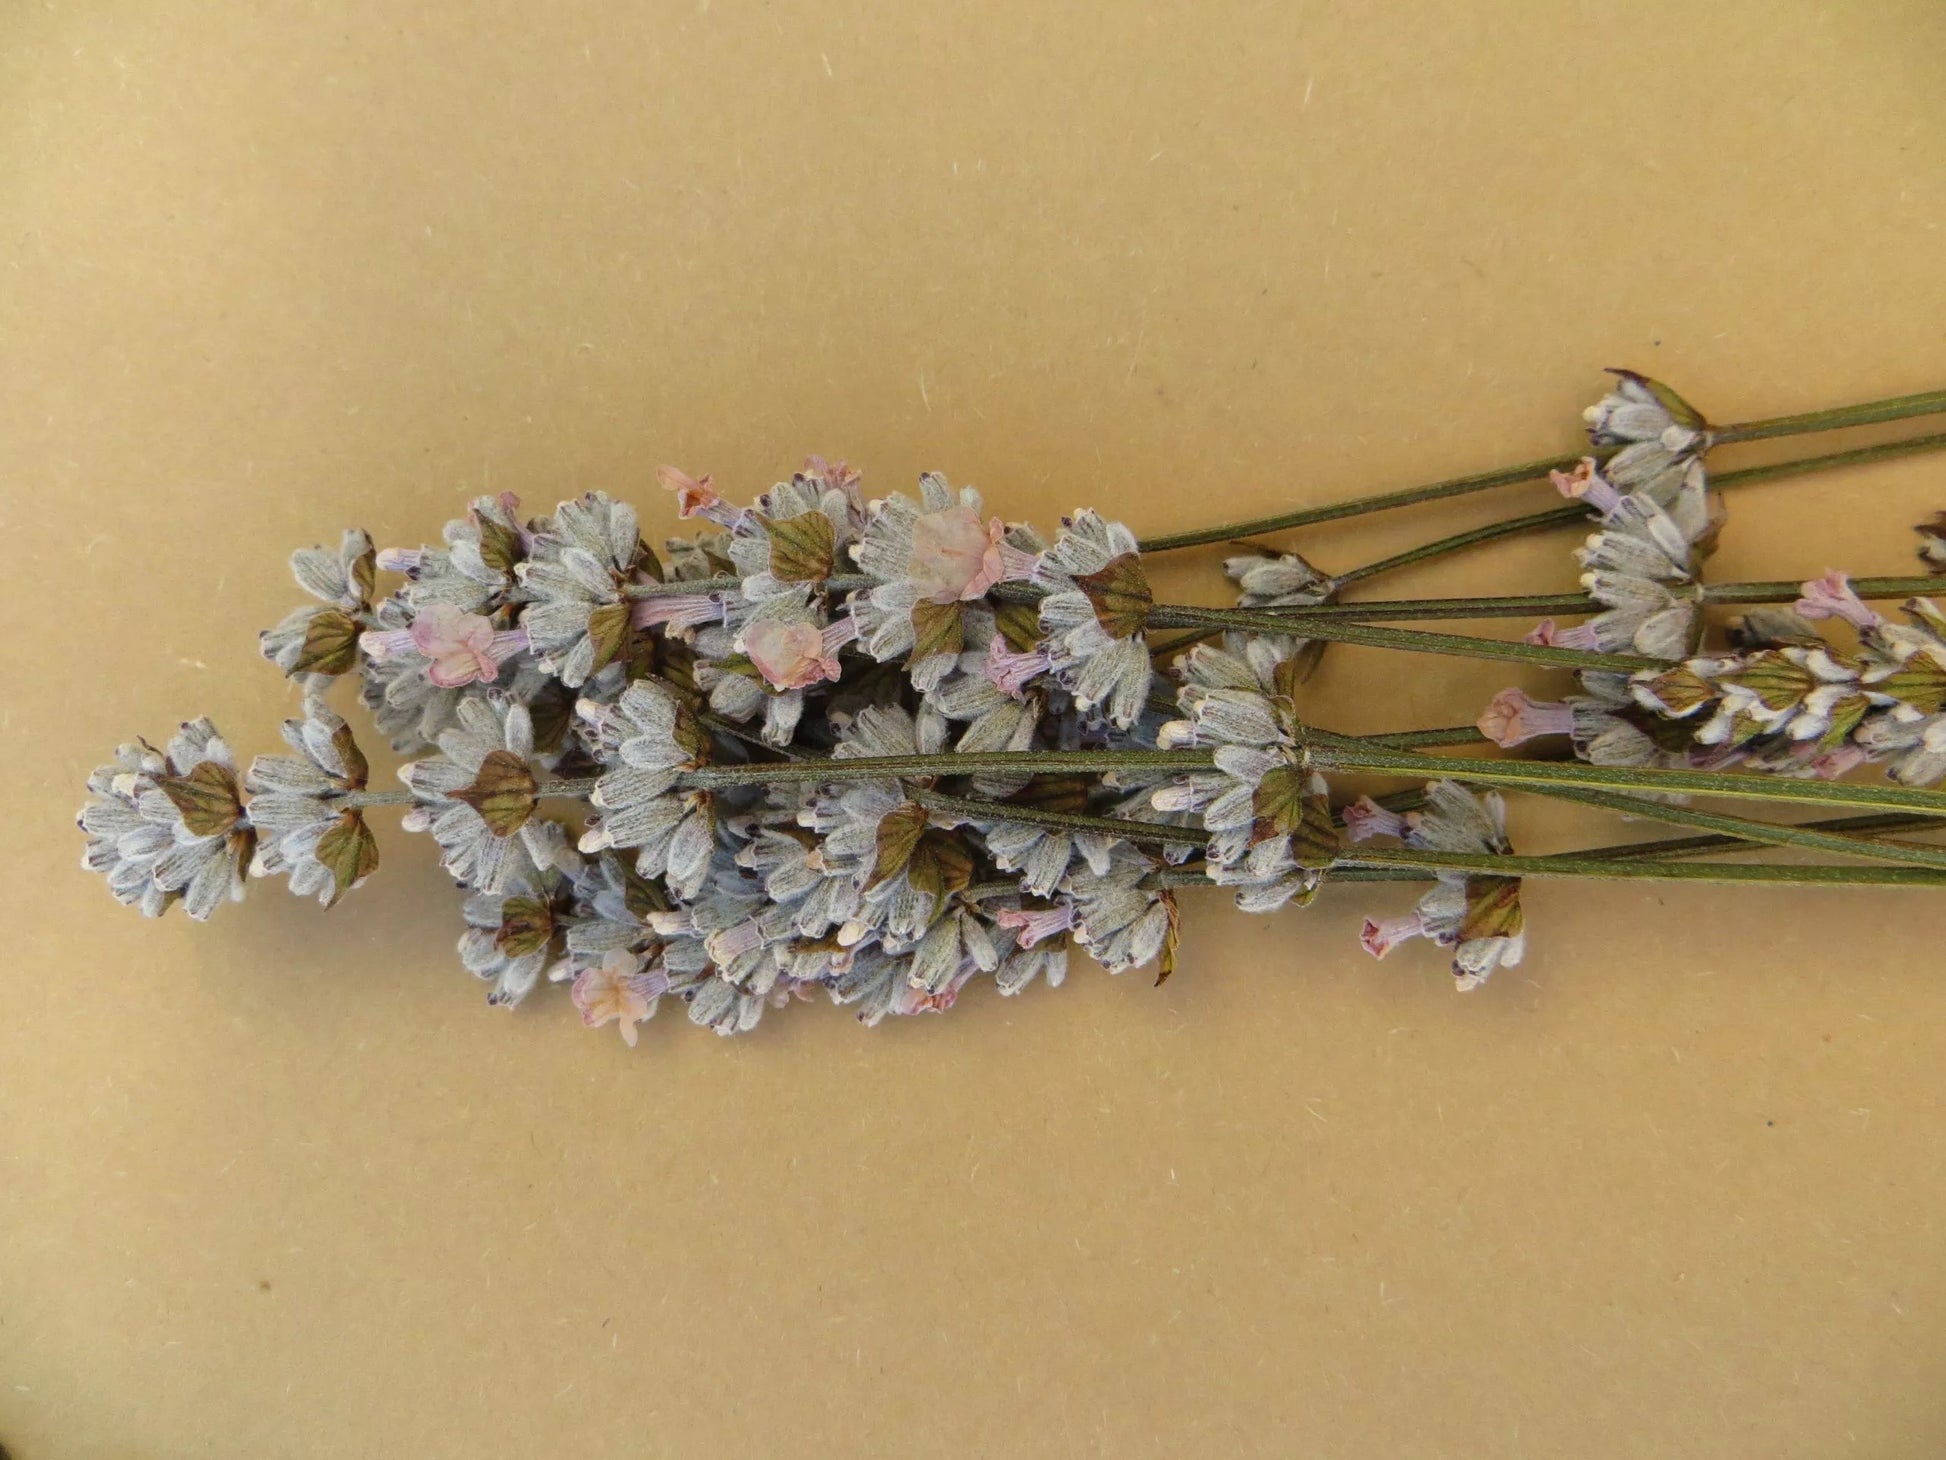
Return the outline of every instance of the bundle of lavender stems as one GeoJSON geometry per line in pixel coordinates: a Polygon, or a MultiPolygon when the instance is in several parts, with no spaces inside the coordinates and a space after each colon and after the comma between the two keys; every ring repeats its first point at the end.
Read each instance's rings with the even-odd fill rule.
{"type": "Polygon", "coordinates": [[[1657,380],[1619,370],[1612,391],[1585,413],[1590,450],[1387,494],[1145,540],[1090,508],[1074,511],[1052,535],[987,515],[979,492],[927,473],[913,493],[868,499],[855,469],[816,458],[745,506],[671,467],[660,476],[698,532],[651,549],[632,506],[595,491],[530,518],[511,493],[476,499],[435,546],[378,550],[363,531],[291,558],[307,602],[261,636],[261,649],[302,695],[282,753],[240,763],[208,719],[188,721],[164,747],[131,742],[89,778],[84,862],[120,901],[155,917],[178,903],[198,921],[266,876],[333,907],[380,865],[369,810],[400,805],[404,829],[429,834],[461,891],[459,958],[504,1007],[560,981],[588,1026],[615,1023],[628,1044],[666,998],[721,1035],[752,1030],[767,1009],[822,992],[872,1026],[886,1016],[943,1011],[978,977],[1009,995],[1063,981],[1074,950],[1110,971],[1177,964],[1179,888],[1215,883],[1249,913],[1304,907],[1329,884],[1354,883],[1373,906],[1361,942],[1377,958],[1412,938],[1440,946],[1459,989],[1475,989],[1526,952],[1521,883],[1532,876],[1942,888],[1946,849],[1919,838],[1946,822],[1946,615],[1923,595],[1946,573],[1946,516],[1920,527],[1920,576],[1706,583],[1728,489],[1946,446],[1940,433],[1711,475],[1714,447],[1946,413],[1946,391],[1719,427],[1657,380]],[[1553,668],[1565,692],[1553,703],[1486,683],[1462,726],[1356,737],[1333,732],[1305,686],[1320,655],[1338,643],[1553,668]],[[1519,483],[1549,481],[1566,500],[1334,575],[1264,538],[1293,529],[1519,483]],[[1510,535],[1577,526],[1581,592],[1511,597],[1351,601],[1345,590],[1382,574],[1510,535]],[[1505,792],[1559,799],[1685,834],[1536,856],[1514,850],[1505,792]],[[1235,608],[1158,603],[1146,567],[1160,552],[1228,542],[1235,608]],[[403,789],[377,790],[352,727],[329,702],[351,680],[378,733],[404,756],[403,789]],[[1499,616],[1540,618],[1519,642],[1396,625],[1499,616]],[[1377,799],[1344,788],[1373,776],[1410,784],[1377,799]],[[1523,755],[1449,752],[1490,743],[1523,755]]]}

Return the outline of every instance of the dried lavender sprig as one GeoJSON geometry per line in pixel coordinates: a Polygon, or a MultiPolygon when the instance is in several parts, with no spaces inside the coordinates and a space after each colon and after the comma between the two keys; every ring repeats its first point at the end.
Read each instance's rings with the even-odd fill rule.
{"type": "MultiPolygon", "coordinates": [[[[1946,871],[1946,848],[1891,839],[1849,835],[1808,825],[1783,825],[1674,805],[1647,798],[1600,792],[1551,789],[1537,793],[1626,815],[1721,833],[1729,845],[1798,847],[1883,862],[1920,866],[1946,871]]],[[[1208,844],[1209,834],[1202,830],[1103,817],[920,791],[910,797],[925,808],[970,819],[1056,827],[1077,831],[1096,831],[1136,842],[1200,846],[1208,844]]]]}
{"type": "MultiPolygon", "coordinates": [[[[1603,654],[1555,646],[1512,643],[1474,637],[1392,629],[1358,623],[1311,624],[1307,619],[1306,636],[1317,640],[1560,668],[1624,671],[1657,667],[1660,661],[1636,656],[1603,654]]],[[[1241,629],[1273,633],[1288,633],[1291,627],[1280,614],[1265,610],[1214,609],[1188,605],[1157,604],[1147,612],[1145,622],[1150,627],[1201,627],[1214,631],[1241,629]]],[[[738,586],[739,579],[688,581],[672,586],[684,592],[727,591],[738,586]]],[[[631,597],[650,597],[671,590],[672,584],[633,584],[626,590],[631,597]]],[[[1041,595],[1017,585],[1003,585],[997,597],[1025,599],[1041,595]]],[[[833,577],[826,582],[834,591],[843,589],[851,580],[833,577]]]]}
{"type": "MultiPolygon", "coordinates": [[[[1571,504],[1500,521],[1446,537],[1334,575],[1331,580],[1339,588],[1486,542],[1559,525],[1585,524],[1589,516],[1582,504],[1571,504]]],[[[1711,477],[1711,486],[1718,489],[1890,460],[1946,447],[1946,433],[1935,433],[1903,440],[1719,473],[1711,477]]],[[[1301,526],[1297,513],[1281,518],[1229,525],[1220,529],[1142,540],[1141,549],[1146,552],[1232,539],[1272,530],[1266,523],[1301,526]]],[[[630,584],[624,591],[629,598],[728,591],[741,587],[741,578],[729,577],[630,584]]],[[[1536,469],[1520,480],[1545,478],[1549,470],[1569,469],[1590,453],[1585,452],[1524,465],[1536,469]]],[[[862,575],[832,575],[825,584],[834,593],[871,587],[872,580],[862,575]]],[[[1020,585],[1002,585],[1002,589],[1019,591],[1020,585]]],[[[1404,506],[1373,497],[1372,502],[1404,506]]],[[[1357,514],[1334,511],[1335,517],[1357,514]]],[[[1369,605],[1344,605],[1347,610],[1369,605]]],[[[1001,590],[996,596],[1013,596],[1001,590]]]]}
{"type": "MultiPolygon", "coordinates": [[[[1615,452],[1601,449],[1521,463],[1426,485],[1248,520],[1142,539],[1138,545],[1142,552],[1158,552],[1249,537],[1474,493],[1502,486],[1544,479],[1554,470],[1569,470],[1587,454],[1601,459],[1615,452]]],[[[1865,425],[1946,412],[1946,391],[1933,391],[1815,412],[1768,418],[1710,429],[1711,444],[1728,444],[1865,425]]]]}
{"type": "MultiPolygon", "coordinates": [[[[1319,771],[1438,777],[1517,790],[1561,789],[1699,795],[1765,802],[1903,812],[1946,818],[1946,792],[1890,786],[1804,781],[1750,774],[1592,765],[1580,762],[1431,756],[1357,745],[1313,744],[1310,756],[1319,771]]],[[[736,766],[712,766],[684,773],[680,784],[697,789],[781,783],[949,776],[988,771],[1040,774],[1121,770],[1207,770],[1216,763],[1212,751],[1169,750],[998,751],[844,758],[736,766]]]]}
{"type": "MultiPolygon", "coordinates": [[[[1587,510],[1577,502],[1571,504],[1493,523],[1426,543],[1335,575],[1333,581],[1339,587],[1452,554],[1472,546],[1551,527],[1587,524],[1587,510]]],[[[1890,460],[1946,447],[1946,433],[1936,433],[1909,439],[1715,474],[1709,484],[1717,489],[1890,460]]]]}
{"type": "MultiPolygon", "coordinates": [[[[951,753],[934,756],[838,759],[796,751],[792,758],[757,765],[712,767],[685,775],[683,784],[700,788],[796,781],[872,779],[894,775],[956,775],[984,769],[1017,769],[1031,765],[1037,773],[1115,769],[1201,769],[1211,764],[1209,756],[1199,751],[1136,751],[951,753]]],[[[1106,832],[1159,843],[1202,844],[1208,836],[1199,830],[1112,818],[1096,817],[918,791],[913,799],[946,811],[992,819],[1106,832]]],[[[1344,738],[1348,744],[1386,749],[1414,744],[1464,744],[1485,740],[1475,726],[1344,738]]],[[[352,809],[415,804],[418,799],[410,789],[340,792],[327,797],[333,804],[352,809]]],[[[540,782],[534,793],[536,800],[588,800],[600,777],[582,777],[540,782]]]]}

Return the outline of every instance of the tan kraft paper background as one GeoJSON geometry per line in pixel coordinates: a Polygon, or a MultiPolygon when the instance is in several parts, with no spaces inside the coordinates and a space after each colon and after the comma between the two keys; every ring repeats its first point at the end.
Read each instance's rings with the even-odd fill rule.
{"type": "MultiPolygon", "coordinates": [[[[1246,920],[1215,894],[1189,898],[1182,973],[1164,990],[1079,967],[1066,987],[866,1033],[829,1006],[803,1007],[732,1043],[664,1015],[635,1051],[580,1025],[557,987],[500,1016],[454,960],[455,901],[424,846],[381,822],[386,870],[332,916],[266,885],[206,926],[142,923],[77,868],[79,783],[118,739],[210,712],[246,755],[269,749],[292,699],[253,641],[295,598],[283,557],[350,524],[416,544],[477,492],[513,488],[538,507],[592,487],[634,496],[656,535],[674,523],[652,474],[666,460],[755,491],[813,451],[850,457],[882,491],[936,466],[1043,524],[1086,502],[1150,531],[1386,488],[1565,448],[1610,363],[1664,373],[1722,420],[1931,388],[1946,374],[1945,14],[1916,3],[1360,4],[218,4],[0,6],[0,506],[6,971],[0,1029],[0,1439],[18,1460],[48,1457],[672,1455],[1936,1455],[1946,1442],[1939,910],[1923,895],[1531,887],[1529,962],[1467,998],[1423,949],[1373,965],[1354,944],[1361,914],[1408,903],[1404,889],[1340,889],[1306,912],[1246,920]]],[[[1928,460],[1754,490],[1734,501],[1720,577],[1909,571],[1910,523],[1946,502],[1946,462],[1928,460]]],[[[1353,731],[1465,720],[1507,674],[1461,662],[1336,651],[1315,683],[1318,718],[1353,731]]],[[[1302,537],[1328,567],[1548,500],[1531,487],[1302,537]]],[[[1574,572],[1558,535],[1398,578],[1396,592],[1564,589],[1574,572]]],[[[1516,833],[1533,850],[1615,830],[1518,807],[1516,833]]],[[[1171,592],[1217,597],[1208,551],[1169,568],[1171,592]]]]}

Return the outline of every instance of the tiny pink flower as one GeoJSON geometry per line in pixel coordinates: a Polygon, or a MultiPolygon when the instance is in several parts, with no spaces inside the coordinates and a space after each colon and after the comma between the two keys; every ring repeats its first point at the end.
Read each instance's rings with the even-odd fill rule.
{"type": "Polygon", "coordinates": [[[1594,650],[1601,647],[1592,624],[1562,629],[1551,619],[1544,619],[1524,636],[1523,642],[1531,645],[1594,650]]]}
{"type": "Polygon", "coordinates": [[[838,680],[842,671],[837,655],[837,646],[856,632],[848,618],[824,631],[809,621],[790,622],[774,619],[760,619],[747,626],[742,636],[743,650],[768,684],[779,690],[801,689],[817,683],[838,680]]]}
{"type": "Polygon", "coordinates": [[[998,926],[1015,930],[1018,944],[1022,948],[1030,948],[1049,937],[1073,928],[1074,908],[1070,905],[1065,905],[1043,910],[1021,909],[1002,909],[995,912],[994,921],[998,926]]]}
{"type": "Polygon", "coordinates": [[[420,611],[409,630],[414,649],[430,661],[428,676],[434,684],[443,688],[457,688],[477,681],[490,683],[497,679],[501,660],[526,642],[523,634],[498,635],[488,617],[468,613],[451,604],[439,603],[420,611]]]}
{"type": "Polygon", "coordinates": [[[912,527],[912,554],[907,572],[919,585],[922,597],[938,605],[979,598],[1006,574],[1001,545],[1005,525],[996,517],[983,524],[977,512],[969,506],[958,506],[919,516],[912,527]]]}
{"type": "Polygon", "coordinates": [[[804,459],[803,474],[821,480],[826,486],[849,492],[861,479],[861,472],[842,459],[828,463],[821,455],[813,454],[804,459]]]}
{"type": "Polygon", "coordinates": [[[635,600],[630,611],[630,623],[635,628],[663,627],[672,638],[685,639],[692,637],[697,628],[724,621],[723,602],[714,594],[658,594],[635,600]]]}
{"type": "Polygon", "coordinates": [[[1428,934],[1420,917],[1416,913],[1388,919],[1368,919],[1364,922],[1360,937],[1361,946],[1373,957],[1382,959],[1399,943],[1428,934]]]}
{"type": "Polygon", "coordinates": [[[1343,819],[1347,837],[1356,844],[1377,836],[1403,838],[1409,827],[1404,816],[1382,807],[1369,796],[1363,796],[1343,810],[1343,819]]]}
{"type": "Polygon", "coordinates": [[[733,525],[739,513],[713,489],[711,476],[707,474],[700,479],[692,478],[674,466],[664,465],[658,469],[658,478],[662,485],[676,494],[680,516],[686,519],[699,516],[723,526],[733,525]]]}
{"type": "Polygon", "coordinates": [[[384,548],[376,554],[375,565],[379,570],[410,576],[416,575],[425,561],[427,551],[423,548],[384,548]]]}
{"type": "Polygon", "coordinates": [[[652,1010],[651,1000],[660,996],[667,989],[667,977],[659,970],[643,974],[638,956],[624,948],[610,950],[599,967],[582,971],[571,984],[571,998],[581,1012],[585,1025],[591,1028],[617,1021],[623,1041],[632,1048],[637,1044],[636,1025],[650,1017],[652,1010]]]}
{"type": "Polygon", "coordinates": [[[983,669],[988,680],[1015,700],[1024,698],[1028,682],[1051,671],[1052,661],[1048,654],[1038,649],[1021,652],[1012,652],[1004,635],[996,633],[991,640],[983,669]]]}
{"type": "Polygon", "coordinates": [[[1570,734],[1574,728],[1573,707],[1560,702],[1536,702],[1519,688],[1509,688],[1496,695],[1476,722],[1477,727],[1488,740],[1504,748],[1512,748],[1539,736],[1570,734]]]}
{"type": "Polygon", "coordinates": [[[1621,494],[1599,475],[1594,457],[1583,457],[1572,472],[1550,471],[1550,481],[1564,497],[1585,502],[1604,516],[1611,515],[1622,500],[1621,494]]]}
{"type": "Polygon", "coordinates": [[[1820,755],[1810,763],[1810,768],[1816,777],[1823,780],[1837,780],[1866,763],[1871,758],[1866,750],[1856,745],[1844,745],[1820,755]]]}
{"type": "Polygon", "coordinates": [[[946,987],[932,994],[910,985],[902,986],[894,996],[889,1008],[891,1014],[903,1016],[944,1012],[953,1007],[962,988],[971,976],[970,968],[956,975],[946,987]]]}
{"type": "Polygon", "coordinates": [[[1848,575],[1837,571],[1830,571],[1821,578],[1807,581],[1802,585],[1803,596],[1793,606],[1801,616],[1812,619],[1842,618],[1860,630],[1878,628],[1883,622],[1880,616],[1860,599],[1851,587],[1848,575]]]}

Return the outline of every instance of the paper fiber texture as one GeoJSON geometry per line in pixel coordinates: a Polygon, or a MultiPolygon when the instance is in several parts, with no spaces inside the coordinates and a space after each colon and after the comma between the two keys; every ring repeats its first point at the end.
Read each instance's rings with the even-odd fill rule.
{"type": "MultiPolygon", "coordinates": [[[[0,514],[6,945],[0,1053],[0,1440],[15,1456],[1936,1455],[1946,1440],[1939,908],[1930,895],[1530,885],[1528,962],[1462,998],[1434,952],[1360,953],[1359,919],[1405,908],[1408,889],[1331,889],[1308,911],[1245,919],[1217,893],[1187,897],[1181,969],[1163,990],[1078,968],[1066,987],[867,1032],[823,1006],[722,1042],[664,1012],[632,1052],[552,991],[495,1014],[456,959],[457,903],[427,848],[375,813],[384,868],[329,915],[269,883],[204,927],[134,918],[78,868],[81,780],[120,740],[208,712],[246,756],[271,749],[293,699],[254,641],[297,598],[284,556],[355,524],[385,543],[423,542],[473,494],[513,489],[537,509],[594,487],[635,498],[655,534],[674,525],[653,470],[668,461],[747,494],[815,452],[856,462],[881,492],[937,467],[1043,526],[1084,504],[1157,532],[1566,451],[1608,364],[1653,372],[1726,421],[1940,386],[1946,346],[1946,18],[1930,3],[1354,4],[236,4],[11,5],[0,19],[0,514]]],[[[1911,570],[1909,524],[1946,505],[1946,465],[1924,459],[1739,494],[1714,572],[1724,579],[1911,570]]],[[[1333,649],[1313,685],[1319,722],[1351,732],[1464,722],[1500,686],[1560,682],[1452,661],[1333,649]]],[[[1529,486],[1294,537],[1331,569],[1550,499],[1529,486]]],[[[1393,579],[1398,593],[1564,591],[1573,539],[1555,535],[1393,579]]],[[[1520,802],[1513,833],[1531,851],[1634,831],[1520,802]]],[[[1213,549],[1161,570],[1168,594],[1217,602],[1213,549]]]]}

